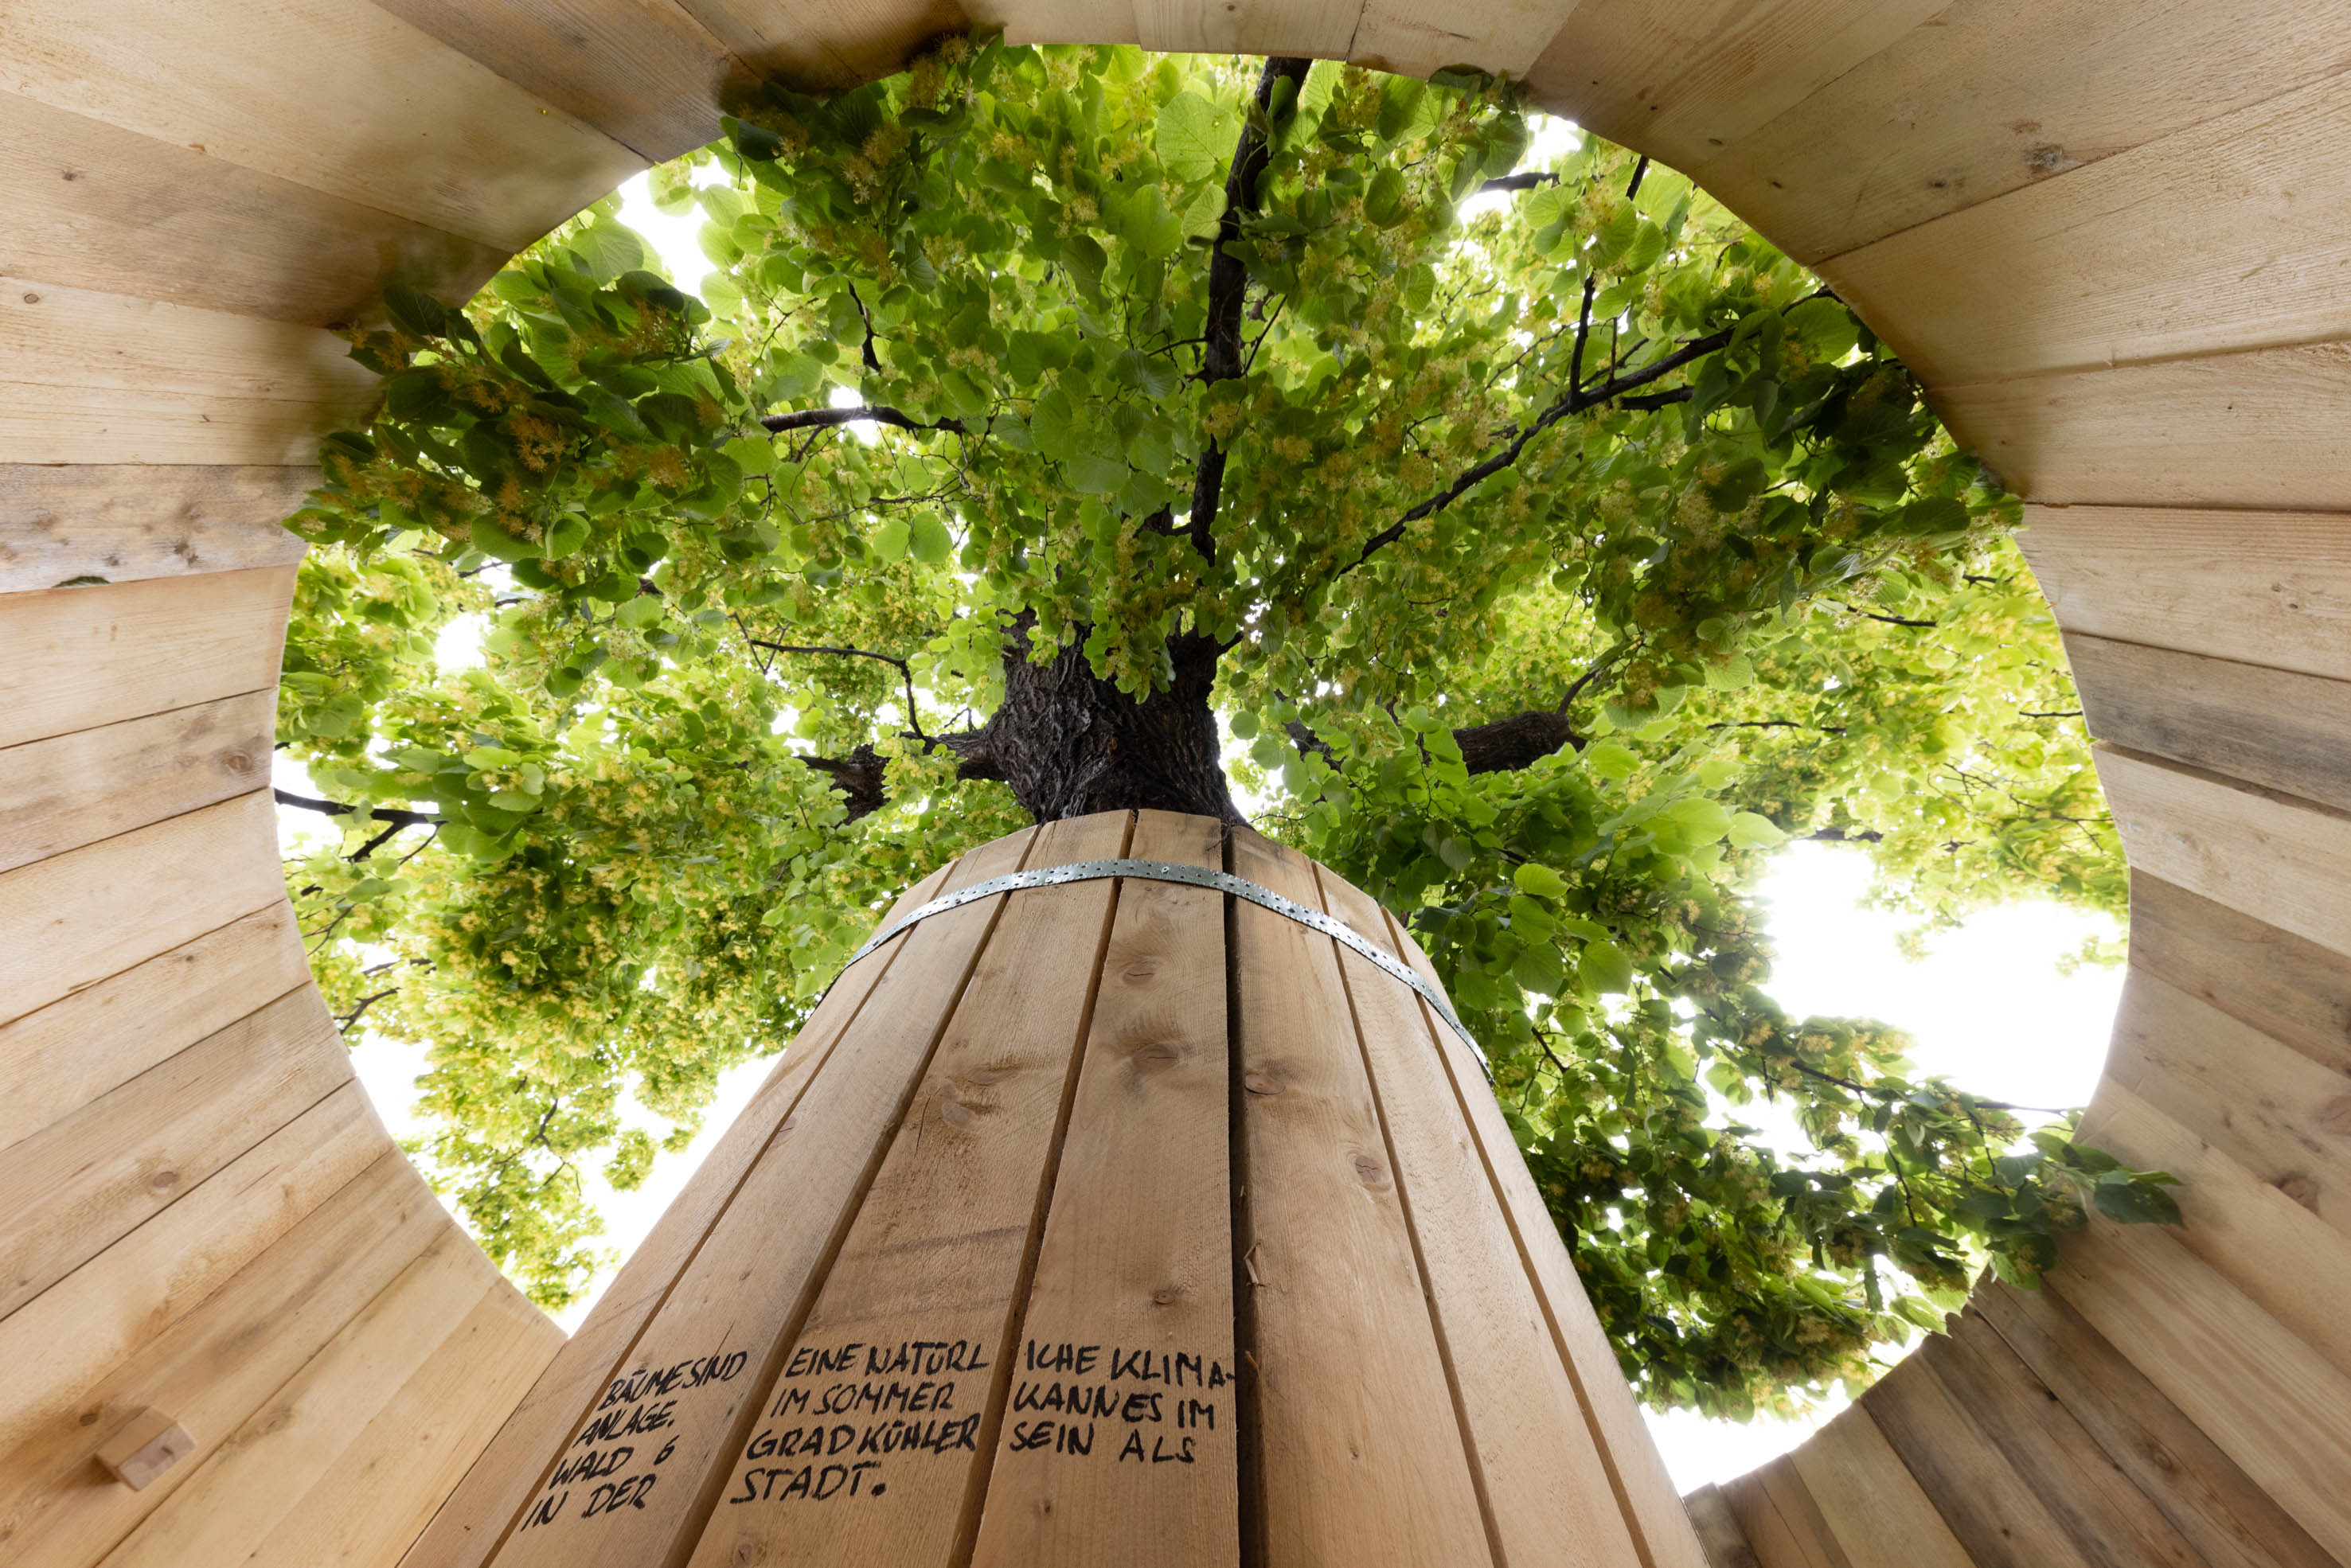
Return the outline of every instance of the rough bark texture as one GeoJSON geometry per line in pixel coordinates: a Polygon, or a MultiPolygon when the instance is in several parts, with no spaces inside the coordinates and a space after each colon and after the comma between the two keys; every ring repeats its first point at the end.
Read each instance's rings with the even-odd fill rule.
{"type": "Polygon", "coordinates": [[[1452,736],[1461,750],[1466,769],[1472,774],[1520,769],[1572,743],[1582,747],[1565,714],[1549,710],[1530,710],[1483,725],[1456,729],[1452,736]]]}

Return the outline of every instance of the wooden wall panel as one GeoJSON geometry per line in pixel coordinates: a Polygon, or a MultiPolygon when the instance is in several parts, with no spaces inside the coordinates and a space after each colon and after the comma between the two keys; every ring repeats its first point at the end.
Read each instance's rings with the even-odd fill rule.
{"type": "Polygon", "coordinates": [[[0,594],[60,587],[70,580],[95,578],[107,582],[297,564],[307,546],[278,525],[322,477],[316,467],[155,466],[0,465],[0,594]]]}
{"type": "MultiPolygon", "coordinates": [[[[295,569],[284,567],[12,595],[0,607],[0,631],[11,655],[0,667],[0,747],[253,692],[275,690],[295,569]]],[[[89,790],[101,780],[85,777],[73,786],[89,790]]]]}
{"type": "Polygon", "coordinates": [[[357,320],[375,304],[382,283],[394,277],[454,302],[467,297],[504,259],[503,250],[276,175],[224,162],[197,148],[167,141],[11,92],[0,92],[0,196],[10,211],[9,242],[0,265],[11,276],[186,306],[318,326],[357,320]]]}
{"type": "Polygon", "coordinates": [[[0,1151],[140,1075],[198,1040],[233,1024],[257,998],[273,1000],[309,981],[290,905],[281,898],[274,904],[237,919],[0,1027],[0,1151]]]}
{"type": "Polygon", "coordinates": [[[253,791],[267,779],[274,736],[275,689],[266,689],[0,749],[0,873],[253,791]]]}
{"type": "Polygon", "coordinates": [[[1842,1411],[1788,1455],[1788,1461],[1802,1479],[1828,1531],[1857,1568],[1971,1568],[1972,1561],[1877,1427],[1865,1404],[1842,1411]]]}
{"type": "Polygon", "coordinates": [[[2030,506],[2020,542],[2062,628],[2072,632],[2351,682],[2351,514],[2192,510],[2147,507],[2030,506]]]}
{"type": "Polygon", "coordinates": [[[2131,883],[2131,970],[2153,976],[2336,1072],[2351,1074],[2351,969],[2335,952],[2143,872],[2134,872],[2131,883]]]}

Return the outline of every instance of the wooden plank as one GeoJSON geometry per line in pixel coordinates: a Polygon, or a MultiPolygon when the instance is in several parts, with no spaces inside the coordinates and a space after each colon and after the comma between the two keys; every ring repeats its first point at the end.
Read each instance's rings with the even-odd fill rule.
{"type": "Polygon", "coordinates": [[[1102,44],[1135,43],[1139,37],[1133,7],[1123,5],[1108,12],[1090,8],[1078,0],[970,0],[966,8],[976,27],[1002,27],[1007,43],[1018,45],[1091,41],[1102,44]]]}
{"type": "Polygon", "coordinates": [[[433,1240],[455,1228],[438,1201],[398,1152],[387,1150],[193,1311],[109,1373],[0,1462],[0,1546],[16,1568],[83,1568],[100,1558],[156,1508],[433,1240]],[[89,1457],[107,1430],[132,1412],[150,1404],[175,1414],[197,1441],[196,1453],[142,1492],[89,1484],[89,1457]]]}
{"type": "Polygon", "coordinates": [[[2351,683],[2069,632],[2064,641],[2092,736],[2120,747],[2218,773],[2339,809],[2351,810],[2351,683]]]}
{"type": "Polygon", "coordinates": [[[0,267],[13,275],[188,306],[317,326],[355,321],[376,304],[381,283],[394,277],[454,303],[468,297],[503,261],[503,251],[378,209],[10,92],[0,92],[0,194],[11,214],[9,243],[0,267]]]}
{"type": "Polygon", "coordinates": [[[309,981],[290,907],[281,901],[0,1028],[0,1151],[59,1119],[238,1018],[256,998],[274,998],[309,981]]]}
{"type": "Polygon", "coordinates": [[[2351,968],[2333,951],[2151,875],[2134,872],[2130,891],[2130,961],[2133,971],[2152,975],[2337,1073],[2351,1074],[2351,968]]]}
{"type": "Polygon", "coordinates": [[[2351,1075],[2326,1067],[2151,974],[2135,969],[2128,977],[2120,1007],[2105,1084],[2120,1087],[2223,1153],[2251,1175],[2340,1230],[2351,1235],[2351,1075]]]}
{"type": "Polygon", "coordinates": [[[2098,770],[2131,865],[2339,952],[2351,955],[2351,817],[2287,797],[2103,745],[2094,748],[2098,770]]]}
{"type": "MultiPolygon", "coordinates": [[[[425,1372],[492,1291],[511,1292],[469,1237],[453,1226],[436,1239],[228,1438],[182,1487],[102,1560],[105,1568],[180,1568],[188,1563],[245,1563],[280,1523],[286,1521],[412,1379],[425,1372]]],[[[378,1542],[372,1561],[381,1561],[397,1549],[397,1542],[378,1542]]],[[[378,1484],[392,1491],[402,1483],[388,1477],[378,1484]]]]}
{"type": "Polygon", "coordinates": [[[1709,1482],[1688,1494],[1684,1500],[1687,1514],[1710,1568],[1762,1568],[1721,1486],[1709,1482]]]}
{"type": "MultiPolygon", "coordinates": [[[[2154,141],[2351,68],[2340,12],[2298,0],[2258,0],[2222,11],[2186,0],[1959,0],[1759,126],[1745,115],[1725,133],[1717,98],[1744,102],[1717,77],[1694,99],[1686,77],[1673,81],[1676,102],[1657,115],[1653,149],[1744,214],[1791,255],[1809,264],[2154,141]]],[[[1782,45],[1812,46],[1802,36],[1782,45]]]]}
{"type": "Polygon", "coordinates": [[[1769,1461],[1723,1487],[1723,1495],[1761,1568],[1856,1568],[1832,1534],[1799,1474],[1784,1456],[1769,1461]]]}
{"type": "MultiPolygon", "coordinates": [[[[1014,1383],[1032,1368],[1013,1331],[1037,1249],[1115,904],[1113,882],[1097,881],[1014,893],[979,961],[780,1374],[766,1387],[748,1447],[735,1463],[692,1561],[710,1565],[761,1561],[939,1568],[970,1558],[988,1470],[1014,1383]]],[[[1099,1420],[1102,1467],[1123,1463],[1115,1444],[1131,1436],[1141,1453],[1181,1454],[1176,1391],[1103,1383],[1124,1405],[1099,1420]]],[[[1026,864],[1036,867],[1119,856],[1132,823],[1123,811],[1055,821],[1042,830],[1026,864]]],[[[616,1567],[636,1557],[601,1557],[616,1567]]]]}
{"type": "Polygon", "coordinates": [[[2277,1322],[2338,1368],[2351,1373],[2351,1323],[2346,1323],[2343,1304],[2351,1295],[2351,1249],[2341,1231],[2310,1207],[2322,1186],[2301,1169],[2278,1181],[2265,1181],[2222,1148],[2133,1092],[2111,1082],[2101,1084],[2084,1119],[2085,1138],[2136,1166],[2169,1171],[2185,1184],[2177,1195],[2185,1222],[2179,1237],[2184,1245],[2277,1322]]]}
{"type": "MultiPolygon", "coordinates": [[[[1412,991],[1353,952],[1339,951],[1342,974],[1423,1282],[1430,1300],[1497,1560],[1519,1568],[1591,1562],[1635,1563],[1639,1559],[1580,1400],[1496,1193],[1453,1093],[1426,1009],[1412,991]]],[[[1323,868],[1316,868],[1323,910],[1386,946],[1386,922],[1375,901],[1323,868]]]]}
{"type": "Polygon", "coordinates": [[[2351,682],[2351,519],[2340,515],[2105,507],[2029,507],[2020,542],[2062,629],[2074,632],[2351,682]]]}
{"type": "MultiPolygon", "coordinates": [[[[591,1409],[575,1413],[563,1445],[532,1458],[609,1461],[629,1420],[663,1421],[672,1435],[631,1478],[629,1500],[583,1518],[599,1485],[618,1487],[621,1478],[546,1479],[495,1555],[499,1564],[635,1563],[647,1552],[665,1553],[697,1531],[748,1437],[763,1395],[801,1325],[914,1094],[1004,902],[998,897],[963,906],[921,924],[882,975],[846,1032],[817,1069],[716,1222],[697,1245],[591,1409]]],[[[956,862],[954,886],[1017,869],[1035,838],[1029,831],[981,847],[956,862]]]]}
{"type": "Polygon", "coordinates": [[[648,162],[661,162],[718,139],[721,89],[747,85],[748,73],[705,28],[668,0],[375,0],[385,9],[632,151],[648,162]]]}
{"type": "Polygon", "coordinates": [[[9,1208],[0,1216],[0,1320],[16,1310],[353,1078],[348,1051],[315,988],[304,985],[208,1037],[78,1112],[0,1152],[0,1190],[10,1194],[9,1208]]]}
{"type": "Polygon", "coordinates": [[[1309,0],[1279,8],[1241,5],[1231,0],[1131,0],[1136,39],[1148,51],[1299,55],[1336,59],[1346,57],[1364,7],[1364,0],[1309,0]]]}
{"type": "Polygon", "coordinates": [[[2325,1550],[2339,1559],[2351,1559],[2351,1500],[2341,1480],[2351,1469],[2351,1379],[2292,1333],[2169,1234],[2153,1226],[2121,1227],[2093,1218],[2088,1229],[2070,1239],[2050,1281],[2085,1321],[2122,1353],[2325,1550]]]}
{"type": "Polygon", "coordinates": [[[321,479],[312,467],[96,466],[0,465],[0,593],[57,587],[75,579],[94,577],[109,582],[298,564],[308,546],[278,525],[321,479]]]}
{"type": "MultiPolygon", "coordinates": [[[[1437,1034],[1453,1090],[1511,1227],[1528,1275],[1535,1283],[1555,1343],[1573,1380],[1644,1568],[1702,1568],[1707,1560],[1609,1341],[1577,1278],[1572,1260],[1482,1073],[1464,1043],[1448,1027],[1437,1034]]],[[[1436,969],[1402,924],[1390,914],[1385,921],[1389,942],[1422,977],[1442,985],[1436,969]]]]}
{"type": "Polygon", "coordinates": [[[348,356],[348,344],[322,329],[21,278],[0,277],[0,385],[8,399],[0,409],[0,464],[124,463],[289,465],[316,462],[318,437],[360,416],[377,397],[378,378],[348,356]]]}
{"type": "Polygon", "coordinates": [[[1888,1443],[1975,1563],[1988,1568],[2106,1568],[2101,1560],[2090,1556],[1977,1424],[1968,1406],[1955,1400],[1916,1354],[1874,1385],[1862,1402],[1888,1443]]]}
{"type": "Polygon", "coordinates": [[[0,749],[0,873],[255,790],[266,779],[274,738],[275,690],[267,689],[0,749]]]}
{"type": "Polygon", "coordinates": [[[65,1416],[88,1389],[157,1338],[392,1145],[357,1082],[336,1092],[0,1323],[0,1355],[17,1370],[10,1401],[0,1408],[0,1452],[5,1452],[65,1416]]]}
{"type": "Polygon", "coordinates": [[[643,166],[636,155],[444,44],[364,0],[220,0],[197,11],[162,0],[115,0],[101,29],[74,0],[19,0],[10,7],[12,53],[0,72],[0,89],[509,251],[519,249],[643,166]]]}
{"type": "Polygon", "coordinates": [[[0,874],[0,1019],[15,1019],[249,913],[285,900],[275,849],[275,821],[268,796],[256,793],[244,796],[0,874]]]}
{"type": "Polygon", "coordinates": [[[1962,1313],[1952,1319],[1950,1335],[1931,1337],[1915,1354],[2037,1496],[2086,1559],[2108,1568],[2202,1568],[2203,1558],[1990,1327],[1977,1314],[1962,1313]]]}
{"type": "MultiPolygon", "coordinates": [[[[1230,1568],[1238,1551],[1228,1072],[1223,895],[1208,889],[1131,880],[1123,882],[1038,1260],[1018,1333],[1012,1397],[994,1454],[972,1568],[1230,1568]],[[1069,1388],[1108,1388],[1116,1397],[1158,1386],[1139,1377],[1115,1378],[1116,1364],[1171,1379],[1152,1439],[1189,1462],[1155,1464],[1121,1459],[1125,1421],[1070,1412],[1069,1388]],[[1028,1372],[1038,1354],[1055,1364],[1059,1345],[1078,1346],[1092,1364],[1088,1374],[1028,1372]]],[[[1127,853],[1136,858],[1222,869],[1222,831],[1211,818],[1140,811],[1127,853]]]]}
{"type": "MultiPolygon", "coordinates": [[[[901,936],[843,974],[822,998],[770,1077],[702,1163],[649,1236],[631,1254],[580,1328],[563,1345],[402,1560],[413,1568],[476,1568],[501,1544],[527,1502],[556,1466],[562,1446],[613,1378],[782,1124],[787,1123],[810,1081],[906,943],[901,936]]],[[[906,897],[940,886],[956,868],[952,862],[924,880],[906,897]]]]}
{"type": "Polygon", "coordinates": [[[2024,1291],[1994,1282],[1977,1291],[1972,1303],[2097,1444],[2215,1568],[2330,1568],[2335,1562],[2161,1392],[2053,1291],[2024,1291]]]}
{"type": "MultiPolygon", "coordinates": [[[[296,571],[291,565],[181,579],[9,594],[0,605],[0,635],[11,655],[0,667],[0,747],[275,687],[296,571]]],[[[95,789],[102,780],[89,777],[73,781],[82,789],[95,789]]]]}
{"type": "Polygon", "coordinates": [[[2351,334],[2351,298],[2342,287],[2351,251],[2351,190],[2338,166],[2342,127],[2351,116],[2351,72],[2340,72],[2038,183],[2028,185],[1818,264],[1816,269],[1929,384],[1973,383],[2148,361],[2324,341],[2351,334]],[[2260,301],[2254,306],[2235,289],[2242,257],[2259,258],[2260,301]],[[2100,243],[2127,234],[2129,244],[2100,243]]]}
{"type": "Polygon", "coordinates": [[[1972,1561],[1869,1416],[1865,1403],[1839,1413],[1786,1457],[1811,1496],[1824,1528],[1858,1568],[1901,1563],[1907,1568],[1974,1568],[1972,1561]]]}
{"type": "Polygon", "coordinates": [[[812,89],[840,89],[896,71],[925,44],[945,34],[967,31],[970,20],[946,0],[862,0],[852,5],[823,5],[811,0],[764,3],[760,0],[677,0],[678,4],[758,75],[812,89]]]}
{"type": "Polygon", "coordinates": [[[1932,389],[1929,400],[1961,445],[1976,453],[2018,494],[2044,504],[2351,510],[2351,431],[2342,413],[2351,403],[2351,346],[2336,342],[1932,389]]]}
{"type": "MultiPolygon", "coordinates": [[[[1258,1552],[1244,1542],[1244,1561],[1281,1568],[1301,1563],[1397,1564],[1489,1563],[1493,1555],[1378,1113],[1354,1040],[1344,986],[1330,939],[1270,911],[1242,902],[1232,912],[1240,1082],[1239,1181],[1245,1188],[1243,1248],[1259,1429],[1258,1552]]],[[[1236,830],[1228,851],[1233,873],[1311,908],[1318,900],[1312,863],[1252,833],[1236,830]]]]}
{"type": "Polygon", "coordinates": [[[391,1563],[420,1530],[565,1339],[553,1322],[503,1281],[496,1281],[475,1309],[402,1385],[244,1561],[245,1568],[372,1568],[391,1563]]]}
{"type": "Polygon", "coordinates": [[[1478,0],[1472,4],[1434,7],[1419,0],[1364,0],[1347,55],[1351,62],[1384,71],[1426,77],[1448,66],[1469,65],[1518,79],[1525,78],[1546,45],[1578,7],[1578,0],[1478,0]]]}

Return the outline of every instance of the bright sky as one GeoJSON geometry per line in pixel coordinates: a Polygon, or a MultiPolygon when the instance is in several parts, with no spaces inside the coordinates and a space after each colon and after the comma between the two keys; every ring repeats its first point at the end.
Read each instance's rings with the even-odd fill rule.
{"type": "MultiPolygon", "coordinates": [[[[1860,851],[1801,842],[1781,851],[1763,885],[1779,956],[1771,992],[1791,1013],[1874,1017],[1910,1031],[1922,1071],[1947,1073],[1970,1090],[2022,1104],[2064,1106],[2085,1103],[2096,1079],[2119,994],[2120,973],[2089,968],[2061,978],[2054,961],[2093,934],[2115,936],[2113,924],[2043,904],[2011,906],[1982,915],[1938,940],[1925,962],[1907,963],[1893,946],[1897,920],[1856,905],[1869,877],[1860,851]]],[[[724,1076],[703,1133],[683,1156],[662,1156],[643,1189],[616,1194],[591,1178],[590,1194],[608,1220],[607,1243],[624,1255],[635,1248],[772,1068],[759,1061],[724,1076]]],[[[1796,1445],[1815,1423],[1721,1423],[1679,1413],[1648,1420],[1681,1490],[1740,1474],[1796,1445]]],[[[665,215],[653,207],[643,174],[624,184],[622,220],[653,245],[674,282],[695,290],[712,267],[698,246],[699,213],[665,215]]],[[[414,1080],[426,1068],[422,1051],[369,1035],[353,1051],[355,1068],[395,1137],[416,1132],[414,1080]]],[[[447,665],[476,661],[482,627],[470,616],[444,632],[439,653],[447,665]]],[[[1538,128],[1536,161],[1563,151],[1573,131],[1552,120],[1538,128]]],[[[317,817],[281,810],[281,838],[288,844],[317,831],[317,817]]],[[[316,795],[297,766],[280,760],[278,785],[316,795]]],[[[560,1316],[567,1330],[583,1319],[593,1296],[560,1316]]],[[[648,1114],[641,1124],[658,1136],[665,1125],[648,1114]]]]}

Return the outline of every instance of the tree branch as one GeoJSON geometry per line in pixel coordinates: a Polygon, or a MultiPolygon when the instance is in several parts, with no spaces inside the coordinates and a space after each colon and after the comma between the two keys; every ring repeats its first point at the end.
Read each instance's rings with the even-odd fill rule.
{"type": "MultiPolygon", "coordinates": [[[[405,827],[420,825],[441,826],[445,820],[435,814],[398,808],[379,807],[365,809],[329,800],[298,796],[281,789],[273,789],[273,797],[277,804],[306,810],[331,816],[363,815],[367,820],[392,824],[394,831],[405,827]]],[[[371,841],[366,849],[350,858],[359,860],[389,837],[387,833],[371,841]]]]}
{"type": "Polygon", "coordinates": [[[845,646],[785,644],[746,636],[752,647],[783,653],[819,654],[862,657],[890,664],[900,672],[904,682],[908,720],[914,738],[927,741],[931,738],[921,731],[910,664],[904,658],[863,649],[845,646]]]}
{"type": "Polygon", "coordinates": [[[1560,177],[1556,172],[1527,172],[1489,180],[1481,183],[1475,194],[1523,192],[1543,184],[1556,183],[1560,177]]]}
{"type": "Polygon", "coordinates": [[[928,423],[917,420],[897,409],[885,405],[858,405],[766,415],[758,423],[770,433],[837,427],[851,423],[868,421],[910,431],[942,431],[956,434],[967,434],[967,428],[961,421],[951,418],[928,423]]]}

